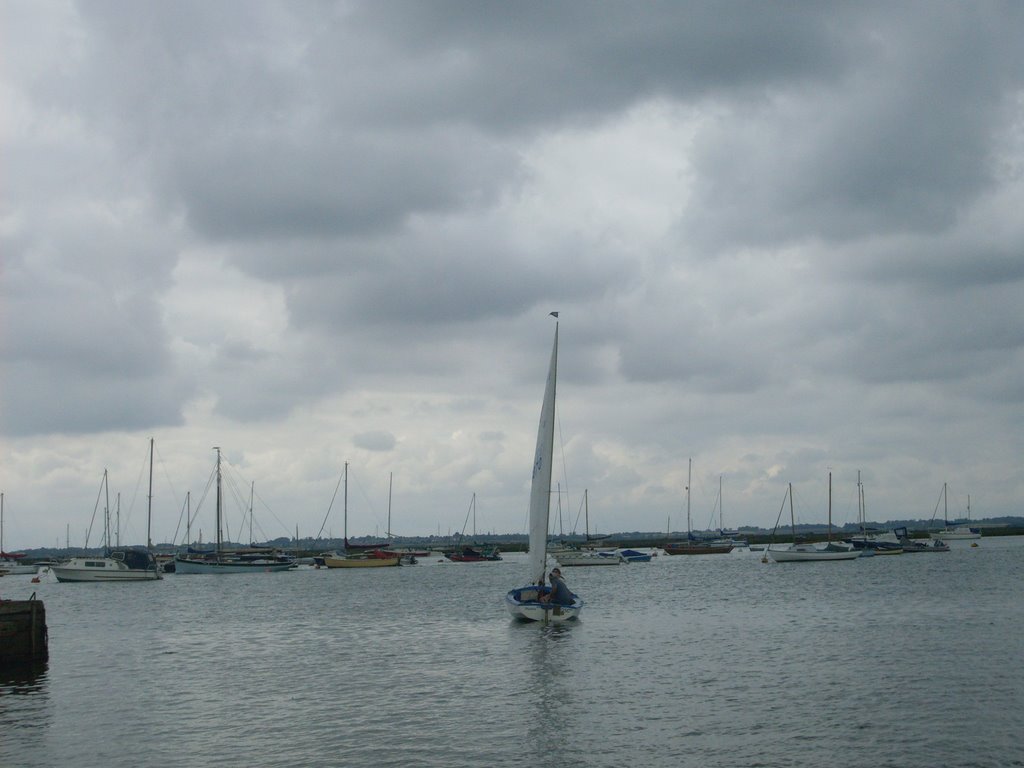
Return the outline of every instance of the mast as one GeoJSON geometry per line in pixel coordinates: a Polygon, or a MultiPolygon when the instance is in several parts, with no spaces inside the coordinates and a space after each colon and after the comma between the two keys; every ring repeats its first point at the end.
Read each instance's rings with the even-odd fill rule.
{"type": "Polygon", "coordinates": [[[557,503],[559,530],[559,536],[564,538],[564,530],[562,513],[561,502],[560,483],[556,483],[557,503]]]}
{"type": "Polygon", "coordinates": [[[249,516],[249,533],[250,545],[251,547],[254,541],[253,536],[253,509],[254,487],[254,481],[251,481],[249,516]]]}
{"type": "Polygon", "coordinates": [[[862,536],[866,536],[864,506],[864,494],[861,479],[861,473],[858,469],[857,491],[858,489],[858,517],[862,536]]]}
{"type": "Polygon", "coordinates": [[[788,485],[788,490],[789,502],[791,517],[791,528],[793,536],[794,542],[796,544],[796,539],[795,518],[793,510],[792,487],[791,481],[788,485]]]}
{"type": "Polygon", "coordinates": [[[949,529],[948,516],[948,509],[947,496],[948,492],[947,488],[947,484],[948,483],[944,482],[943,492],[944,512],[944,523],[946,528],[949,529]]]}
{"type": "Polygon", "coordinates": [[[589,541],[589,523],[588,500],[588,491],[589,490],[585,489],[584,496],[585,518],[585,529],[586,533],[585,536],[587,541],[589,541]]]}
{"type": "Polygon", "coordinates": [[[389,544],[390,544],[392,536],[391,529],[391,510],[392,494],[393,472],[389,472],[389,482],[388,505],[387,527],[386,538],[389,544]]]}
{"type": "Polygon", "coordinates": [[[344,482],[343,505],[343,535],[344,547],[347,553],[348,544],[347,531],[347,485],[348,463],[347,460],[344,464],[344,482]]]}
{"type": "Polygon", "coordinates": [[[832,526],[832,517],[831,513],[832,509],[832,475],[831,470],[829,470],[828,477],[828,528],[827,541],[831,544],[832,526]]]}
{"type": "Polygon", "coordinates": [[[150,444],[149,467],[149,487],[147,511],[147,549],[152,550],[151,531],[151,518],[152,496],[153,474],[153,464],[154,438],[151,437],[150,444]]]}
{"type": "Polygon", "coordinates": [[[186,496],[186,544],[187,548],[191,546],[191,538],[190,527],[191,523],[190,502],[190,491],[187,491],[186,496]]]}
{"type": "Polygon", "coordinates": [[[115,520],[116,520],[115,533],[115,547],[121,547],[120,534],[120,491],[116,495],[115,520]]]}
{"type": "Polygon", "coordinates": [[[724,538],[725,535],[724,516],[723,503],[724,501],[722,493],[722,475],[720,475],[719,501],[720,523],[720,527],[721,533],[724,538]]]}
{"type": "Polygon", "coordinates": [[[864,527],[866,531],[866,497],[863,483],[860,483],[860,500],[861,514],[864,527]]]}
{"type": "Polygon", "coordinates": [[[692,457],[688,461],[688,478],[686,490],[687,498],[687,520],[688,542],[692,542],[693,539],[691,529],[691,517],[690,494],[690,489],[692,478],[692,457]]]}
{"type": "Polygon", "coordinates": [[[3,492],[0,492],[0,557],[3,557],[4,550],[3,545],[3,508],[4,496],[3,492]]]}
{"type": "Polygon", "coordinates": [[[109,496],[108,475],[107,470],[105,467],[103,480],[105,492],[105,549],[110,550],[110,519],[109,496]]]}
{"type": "Polygon", "coordinates": [[[222,492],[221,483],[222,479],[221,472],[221,451],[219,447],[213,447],[217,453],[216,474],[216,552],[219,560],[222,549],[222,492]]]}

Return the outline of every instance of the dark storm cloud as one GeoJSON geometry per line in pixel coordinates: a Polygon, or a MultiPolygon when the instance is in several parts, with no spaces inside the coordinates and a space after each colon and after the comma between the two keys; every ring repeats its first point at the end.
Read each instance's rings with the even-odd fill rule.
{"type": "Polygon", "coordinates": [[[688,229],[714,248],[736,244],[783,244],[810,238],[837,241],[894,232],[934,233],[951,230],[961,212],[994,184],[998,171],[992,142],[1004,132],[1008,120],[1019,119],[1013,108],[1024,73],[1024,57],[1013,41],[1021,21],[1019,8],[1000,4],[944,5],[944,13],[921,14],[922,5],[898,4],[884,10],[867,8],[847,41],[858,55],[839,80],[810,85],[795,80],[766,92],[764,101],[726,107],[727,119],[717,122],[698,139],[696,201],[685,218],[688,229]]]}
{"type": "Polygon", "coordinates": [[[83,22],[96,36],[80,57],[81,77],[111,85],[81,93],[81,109],[126,138],[126,150],[139,152],[162,177],[161,188],[171,202],[179,202],[193,227],[209,236],[249,239],[302,234],[317,236],[382,229],[411,215],[487,204],[515,173],[514,154],[505,143],[512,134],[532,134],[546,125],[597,120],[657,95],[686,100],[765,89],[778,80],[834,79],[849,63],[845,10],[757,5],[605,5],[601,13],[573,4],[523,6],[426,3],[333,5],[311,25],[309,5],[187,4],[164,6],[120,2],[79,6],[83,22]]]}

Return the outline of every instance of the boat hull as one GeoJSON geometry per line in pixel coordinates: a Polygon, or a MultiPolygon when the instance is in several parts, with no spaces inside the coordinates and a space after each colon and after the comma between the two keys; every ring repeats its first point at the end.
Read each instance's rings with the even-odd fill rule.
{"type": "Polygon", "coordinates": [[[554,556],[560,567],[609,566],[619,565],[622,561],[620,557],[608,557],[599,555],[577,554],[555,554],[554,556]]]}
{"type": "Polygon", "coordinates": [[[22,575],[35,574],[39,568],[34,564],[24,564],[8,562],[0,562],[0,574],[11,575],[22,575]]]}
{"type": "Polygon", "coordinates": [[[768,553],[775,562],[801,562],[855,560],[860,557],[860,550],[852,549],[845,551],[832,551],[813,549],[785,549],[781,550],[769,549],[768,553]]]}
{"type": "Polygon", "coordinates": [[[544,623],[562,623],[578,619],[584,603],[577,595],[573,594],[573,602],[569,605],[562,605],[540,602],[539,598],[541,591],[535,586],[526,586],[508,592],[505,599],[507,609],[512,617],[522,621],[534,621],[544,623]]]}
{"type": "Polygon", "coordinates": [[[935,540],[930,544],[925,544],[914,540],[903,544],[902,552],[908,554],[938,552],[946,552],[950,551],[949,545],[940,540],[935,540]]]}
{"type": "Polygon", "coordinates": [[[325,568],[359,568],[392,567],[400,565],[400,557],[377,557],[355,558],[332,557],[326,556],[323,559],[325,568]]]}
{"type": "Polygon", "coordinates": [[[110,582],[133,581],[145,581],[158,580],[163,577],[157,572],[149,570],[117,569],[104,569],[69,566],[52,566],[51,570],[59,582],[110,582]]]}
{"type": "Polygon", "coordinates": [[[945,531],[930,532],[929,535],[932,540],[946,541],[947,540],[968,540],[981,539],[982,533],[969,530],[964,531],[958,530],[945,531]]]}
{"type": "Polygon", "coordinates": [[[682,545],[665,545],[663,549],[667,555],[696,555],[719,554],[728,554],[735,548],[731,545],[703,545],[695,544],[693,545],[686,544],[682,545]]]}
{"type": "Polygon", "coordinates": [[[207,561],[176,557],[174,563],[174,573],[186,575],[203,574],[218,574],[272,572],[289,570],[293,568],[293,564],[289,562],[263,562],[255,561],[211,560],[207,561]]]}

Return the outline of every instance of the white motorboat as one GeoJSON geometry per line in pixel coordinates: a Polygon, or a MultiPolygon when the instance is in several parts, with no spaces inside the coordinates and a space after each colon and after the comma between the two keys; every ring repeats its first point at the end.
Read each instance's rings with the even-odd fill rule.
{"type": "Polygon", "coordinates": [[[98,582],[158,580],[162,578],[153,554],[144,548],[125,547],[105,551],[105,556],[85,557],[74,557],[65,562],[51,566],[51,570],[59,582],[98,582]]]}

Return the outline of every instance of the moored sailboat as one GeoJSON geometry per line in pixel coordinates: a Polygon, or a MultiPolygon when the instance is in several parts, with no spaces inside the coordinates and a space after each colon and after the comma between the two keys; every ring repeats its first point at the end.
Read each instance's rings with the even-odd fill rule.
{"type": "Polygon", "coordinates": [[[788,484],[788,494],[791,517],[791,525],[794,538],[794,542],[787,549],[774,549],[769,546],[768,553],[775,562],[836,561],[845,560],[853,560],[860,557],[860,552],[856,549],[835,544],[831,540],[832,525],[831,516],[831,471],[829,477],[828,536],[828,542],[825,548],[820,548],[811,543],[797,541],[792,495],[792,484],[788,484]]]}
{"type": "MultiPolygon", "coordinates": [[[[933,531],[929,533],[930,539],[943,541],[950,540],[971,540],[981,538],[981,531],[977,528],[973,528],[968,524],[951,526],[948,520],[948,493],[947,484],[944,482],[942,494],[944,510],[944,528],[939,531],[933,531]]],[[[967,507],[968,521],[970,517],[970,501],[968,496],[968,505],[967,507]]]]}
{"type": "Polygon", "coordinates": [[[692,476],[692,458],[688,462],[688,477],[686,490],[687,506],[687,540],[683,542],[672,542],[664,544],[663,549],[667,555],[690,555],[729,554],[735,546],[730,542],[716,543],[697,540],[692,533],[691,524],[690,491],[692,476]]]}
{"type": "Polygon", "coordinates": [[[572,602],[566,605],[553,603],[547,600],[554,585],[544,586],[546,569],[548,524],[550,509],[551,479],[554,441],[554,417],[556,393],[558,338],[558,326],[557,322],[538,429],[537,442],[533,466],[529,512],[528,585],[508,591],[505,599],[507,608],[513,617],[527,621],[562,622],[577,619],[583,607],[583,601],[575,594],[571,595],[572,602]]]}
{"type": "Polygon", "coordinates": [[[365,552],[358,555],[349,554],[348,549],[347,525],[348,511],[347,499],[348,495],[348,462],[344,463],[343,529],[343,539],[346,548],[344,553],[325,553],[323,557],[323,565],[330,569],[345,568],[368,568],[391,567],[400,565],[400,556],[388,553],[381,550],[376,554],[365,552]]]}
{"type": "Polygon", "coordinates": [[[902,547],[897,540],[883,537],[874,532],[869,532],[866,526],[866,509],[864,487],[858,470],[857,492],[858,498],[858,520],[861,534],[852,536],[844,540],[860,552],[861,557],[868,557],[878,555],[885,555],[902,554],[902,547]]]}
{"type": "Polygon", "coordinates": [[[219,574],[286,571],[296,567],[293,558],[278,556],[269,551],[256,550],[244,553],[235,553],[224,551],[223,534],[221,448],[213,447],[217,454],[216,465],[216,540],[215,551],[208,553],[198,553],[190,551],[175,556],[174,573],[183,575],[204,574],[219,574]]]}
{"type": "MultiPolygon", "coordinates": [[[[503,560],[497,546],[489,545],[474,544],[468,545],[462,544],[454,549],[444,552],[445,558],[452,562],[461,563],[472,563],[503,560]]],[[[474,492],[471,497],[470,506],[461,533],[457,536],[461,543],[465,538],[465,530],[472,515],[472,539],[476,540],[476,493],[474,492]]]]}
{"type": "MultiPolygon", "coordinates": [[[[616,551],[595,551],[591,549],[584,550],[577,547],[570,547],[564,546],[552,551],[553,556],[561,567],[573,567],[618,565],[624,561],[620,553],[616,551]]],[[[588,490],[584,490],[585,541],[590,541],[589,524],[588,490]]]]}

